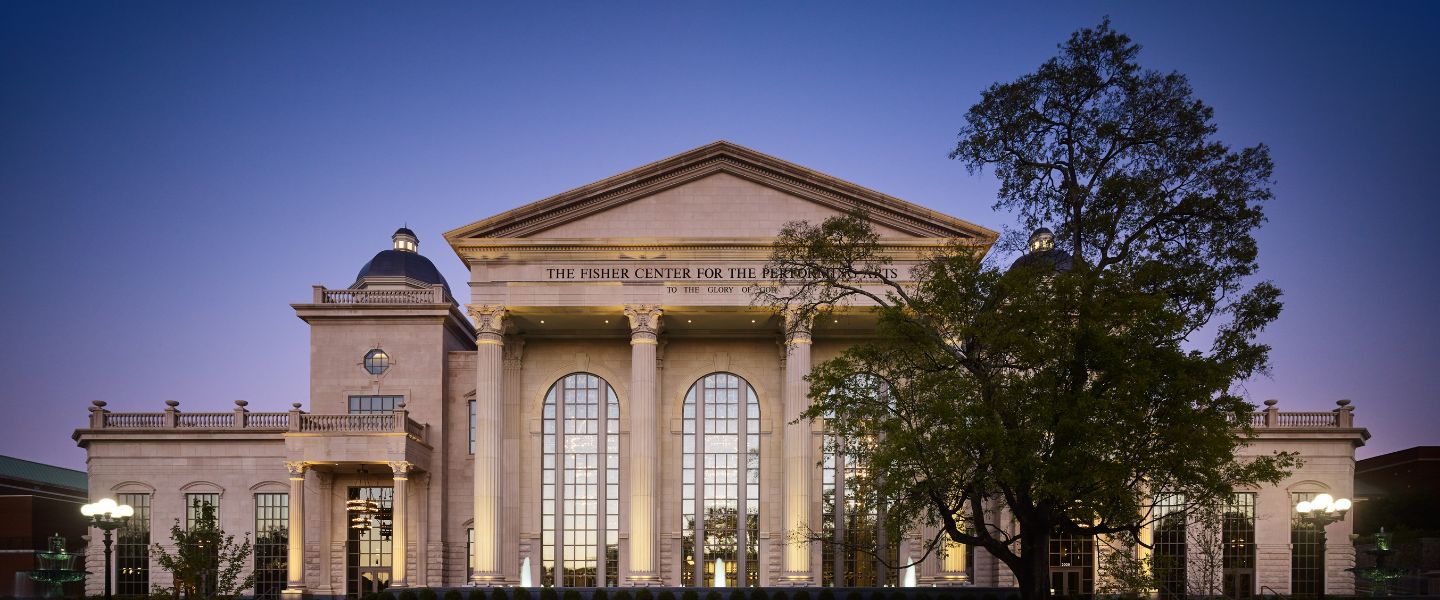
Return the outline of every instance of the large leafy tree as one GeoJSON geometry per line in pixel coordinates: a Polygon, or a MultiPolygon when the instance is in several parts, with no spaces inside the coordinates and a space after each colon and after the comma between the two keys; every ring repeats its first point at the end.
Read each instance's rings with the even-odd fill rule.
{"type": "Polygon", "coordinates": [[[812,315],[848,304],[874,305],[878,336],[818,365],[811,374],[811,419],[824,418],[847,454],[865,462],[876,476],[868,490],[904,527],[933,526],[939,536],[990,551],[1013,571],[1027,600],[1049,595],[1047,544],[1057,534],[1135,539],[1150,519],[1152,492],[1164,491],[1198,507],[1223,500],[1233,487],[1278,481],[1296,461],[1287,454],[1237,459],[1249,435],[1250,405],[1234,391],[1237,383],[1266,370],[1268,349],[1256,336],[1280,311],[1279,291],[1268,282],[1255,282],[1257,247],[1253,234],[1264,219],[1261,205],[1270,198],[1271,161],[1264,145],[1235,151],[1217,139],[1211,109],[1195,98],[1184,76],[1144,69],[1135,61],[1140,47],[1105,23],[1073,34],[1055,57],[1016,81],[992,85],[969,111],[953,156],[973,171],[990,168],[1001,184],[995,208],[1016,215],[1022,228],[1054,227],[1054,240],[1042,236],[1026,249],[1018,231],[1006,235],[999,247],[1029,252],[1009,267],[959,244],[924,261],[898,281],[881,242],[863,213],[783,227],[769,265],[786,277],[755,300],[812,315]]]}
{"type": "Polygon", "coordinates": [[[160,544],[154,544],[153,549],[158,564],[173,575],[174,587],[169,590],[160,590],[173,598],[191,600],[199,598],[232,598],[254,585],[255,573],[241,577],[253,548],[248,538],[237,544],[233,535],[227,534],[219,527],[214,504],[197,500],[192,509],[195,513],[194,522],[185,528],[178,518],[171,527],[173,551],[160,544]]]}

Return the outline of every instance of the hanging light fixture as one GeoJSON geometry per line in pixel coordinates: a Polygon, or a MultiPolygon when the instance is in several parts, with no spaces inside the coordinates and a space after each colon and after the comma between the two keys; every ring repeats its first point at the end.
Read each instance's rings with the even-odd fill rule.
{"type": "Polygon", "coordinates": [[[345,509],[350,516],[350,528],[362,533],[369,531],[372,527],[374,518],[381,511],[378,502],[368,496],[368,473],[366,467],[361,467],[361,486],[358,493],[365,496],[347,500],[345,509]]]}

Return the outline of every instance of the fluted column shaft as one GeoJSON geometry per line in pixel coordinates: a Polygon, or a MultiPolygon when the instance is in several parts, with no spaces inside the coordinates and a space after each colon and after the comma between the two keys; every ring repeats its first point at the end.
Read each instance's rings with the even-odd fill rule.
{"type": "Polygon", "coordinates": [[[657,347],[661,308],[653,305],[634,305],[624,307],[631,326],[631,376],[629,468],[629,513],[628,580],[633,585],[656,585],[660,580],[657,566],[658,552],[658,536],[657,469],[658,457],[657,380],[657,347]]]}
{"type": "Polygon", "coordinates": [[[408,587],[408,476],[412,463],[392,460],[389,464],[393,472],[392,521],[392,561],[390,586],[399,588],[408,587]]]}
{"type": "Polygon", "coordinates": [[[784,398],[785,424],[784,526],[787,535],[793,536],[784,547],[782,580],[796,585],[809,585],[811,578],[809,544],[800,541],[814,530],[809,523],[812,476],[815,469],[813,455],[810,422],[800,417],[808,406],[808,383],[805,379],[811,368],[811,337],[808,316],[786,312],[786,321],[784,398]]]}
{"type": "Polygon", "coordinates": [[[286,591],[293,593],[302,593],[306,588],[304,567],[305,559],[305,536],[304,485],[308,465],[303,462],[287,462],[286,466],[289,473],[290,489],[288,499],[288,538],[287,561],[287,580],[286,591]]]}
{"type": "Polygon", "coordinates": [[[479,585],[497,585],[503,583],[501,506],[503,433],[503,328],[505,308],[492,305],[470,305],[470,314],[477,328],[476,391],[476,437],[474,458],[474,568],[470,582],[479,585]]]}

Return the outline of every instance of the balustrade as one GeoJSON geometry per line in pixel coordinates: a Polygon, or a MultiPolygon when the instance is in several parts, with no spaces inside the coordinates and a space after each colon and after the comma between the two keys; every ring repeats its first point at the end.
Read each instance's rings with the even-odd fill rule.
{"type": "Polygon", "coordinates": [[[438,304],[454,302],[443,285],[438,284],[426,289],[351,289],[331,290],[317,285],[314,289],[314,303],[319,304],[438,304]]]}

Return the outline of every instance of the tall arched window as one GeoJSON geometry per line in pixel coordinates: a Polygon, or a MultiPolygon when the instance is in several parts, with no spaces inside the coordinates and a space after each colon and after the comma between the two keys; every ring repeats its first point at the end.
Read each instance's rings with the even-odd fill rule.
{"type": "Polygon", "coordinates": [[[619,466],[619,403],[614,391],[603,379],[589,373],[574,373],[564,377],[553,385],[547,394],[543,405],[542,478],[542,541],[541,562],[542,584],[581,587],[612,586],[618,584],[619,466]]]}
{"type": "Polygon", "coordinates": [[[683,432],[682,479],[682,586],[714,585],[717,563],[723,564],[726,584],[733,586],[759,586],[759,557],[760,407],[753,389],[744,379],[730,373],[713,373],[702,378],[694,384],[686,395],[682,409],[683,432]]]}
{"type": "MultiPolygon", "coordinates": [[[[872,483],[868,469],[857,457],[845,451],[844,441],[827,434],[822,445],[824,449],[821,478],[822,534],[829,542],[822,545],[822,586],[885,586],[899,583],[899,539],[885,528],[885,511],[870,492],[872,483]]],[[[856,375],[844,393],[856,393],[888,403],[893,402],[888,385],[883,379],[869,375],[856,375]]]]}

